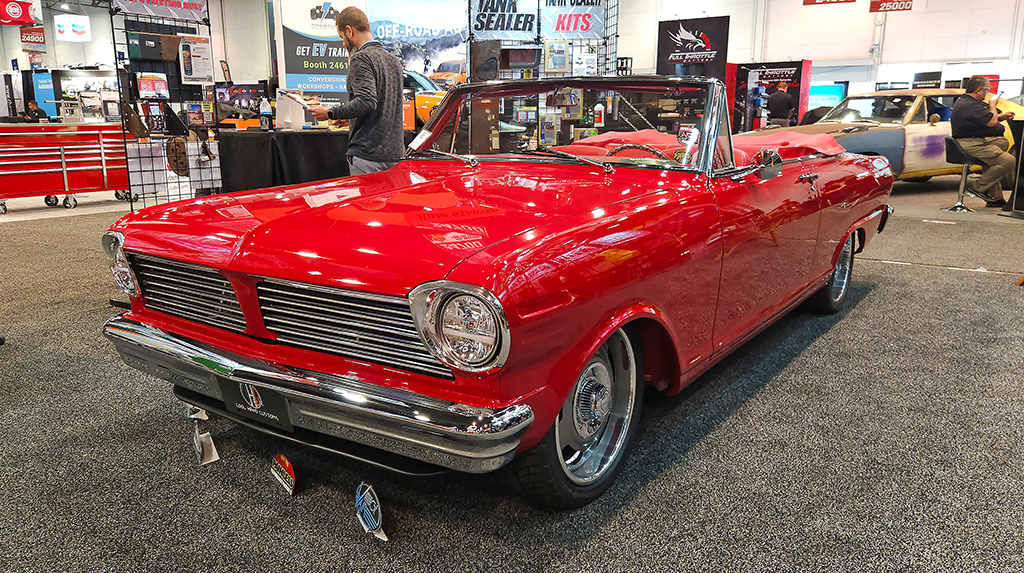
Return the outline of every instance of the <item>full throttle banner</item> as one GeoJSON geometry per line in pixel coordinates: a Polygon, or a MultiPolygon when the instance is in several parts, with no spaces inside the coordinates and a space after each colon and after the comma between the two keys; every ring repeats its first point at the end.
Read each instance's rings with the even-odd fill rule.
{"type": "Polygon", "coordinates": [[[725,79],[730,16],[659,22],[657,70],[659,75],[686,76],[684,75],[713,77],[721,79],[725,79]]]}

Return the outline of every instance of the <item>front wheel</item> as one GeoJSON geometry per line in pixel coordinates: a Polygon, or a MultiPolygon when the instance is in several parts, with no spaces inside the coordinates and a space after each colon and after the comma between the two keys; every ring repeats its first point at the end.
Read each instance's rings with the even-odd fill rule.
{"type": "Polygon", "coordinates": [[[554,423],[540,443],[514,459],[510,468],[511,480],[538,506],[559,510],[578,508],[595,500],[608,489],[621,469],[621,462],[627,454],[637,430],[644,386],[642,355],[638,337],[620,328],[602,345],[586,364],[563,405],[554,423]]]}
{"type": "Polygon", "coordinates": [[[844,245],[834,268],[826,284],[808,300],[809,306],[816,312],[823,314],[834,314],[840,311],[845,304],[852,276],[854,256],[854,237],[855,233],[851,233],[844,245]]]}

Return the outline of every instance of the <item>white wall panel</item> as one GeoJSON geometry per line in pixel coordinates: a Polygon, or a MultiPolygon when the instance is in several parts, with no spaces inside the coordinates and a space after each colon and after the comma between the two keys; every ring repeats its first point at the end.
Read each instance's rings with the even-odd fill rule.
{"type": "MultiPolygon", "coordinates": [[[[269,36],[265,0],[210,0],[209,6],[211,23],[211,32],[216,58],[226,60],[229,65],[233,81],[237,83],[246,83],[268,78],[271,72],[269,36]]],[[[216,81],[224,81],[219,65],[216,65],[216,81]]]]}

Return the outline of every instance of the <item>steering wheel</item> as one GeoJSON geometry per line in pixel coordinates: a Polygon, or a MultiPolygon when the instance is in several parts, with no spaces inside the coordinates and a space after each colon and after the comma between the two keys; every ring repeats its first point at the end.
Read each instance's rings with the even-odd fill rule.
{"type": "Polygon", "coordinates": [[[633,149],[639,149],[650,153],[656,157],[665,160],[672,161],[672,159],[663,152],[651,146],[644,144],[623,144],[615,147],[608,151],[607,150],[606,156],[613,156],[624,150],[633,149]]]}

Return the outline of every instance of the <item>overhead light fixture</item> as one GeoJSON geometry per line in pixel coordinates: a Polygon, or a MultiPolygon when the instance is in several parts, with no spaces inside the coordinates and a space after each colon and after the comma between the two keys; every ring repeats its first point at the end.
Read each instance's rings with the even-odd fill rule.
{"type": "Polygon", "coordinates": [[[66,11],[70,10],[70,8],[68,4],[67,3],[63,3],[60,5],[60,9],[66,11]]]}

